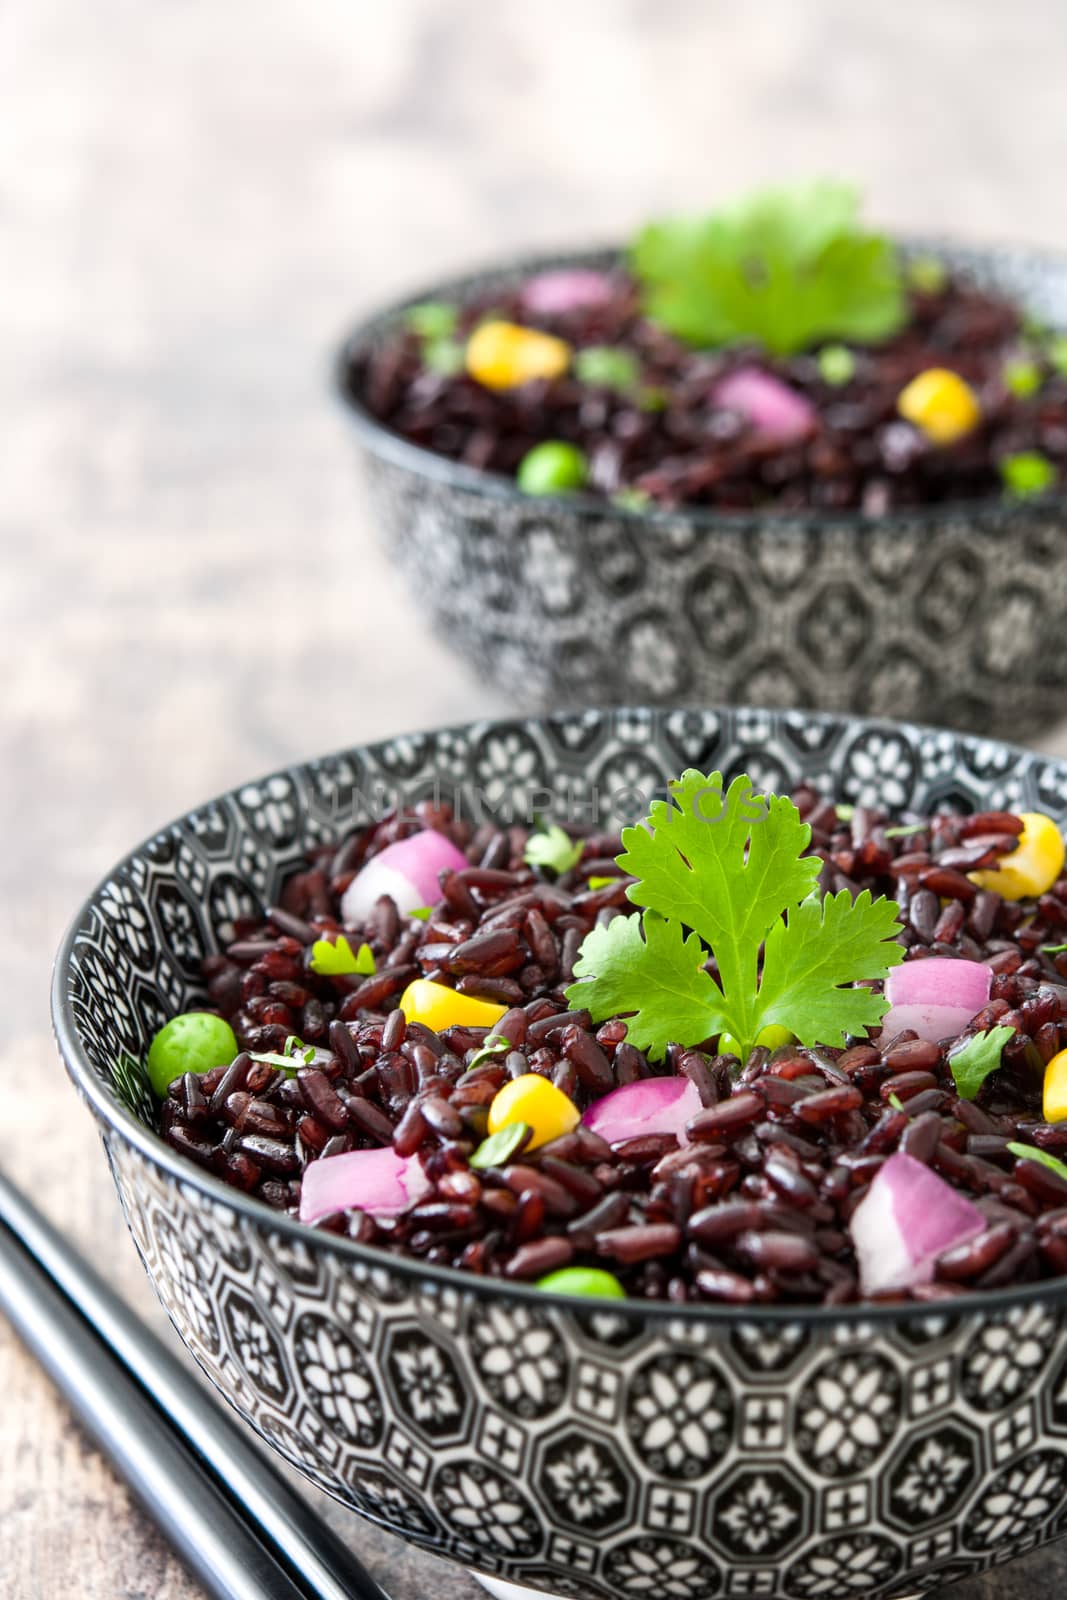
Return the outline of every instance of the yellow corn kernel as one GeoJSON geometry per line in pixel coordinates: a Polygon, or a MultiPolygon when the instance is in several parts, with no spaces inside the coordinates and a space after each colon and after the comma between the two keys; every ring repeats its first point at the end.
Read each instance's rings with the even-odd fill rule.
{"type": "Polygon", "coordinates": [[[1020,813],[1024,826],[1017,848],[1001,858],[995,868],[972,872],[968,876],[978,887],[992,890],[1009,900],[1035,898],[1048,891],[1062,873],[1065,857],[1065,844],[1059,829],[1049,817],[1038,813],[1020,813]]]}
{"type": "Polygon", "coordinates": [[[979,421],[981,413],[977,396],[969,384],[956,373],[948,369],[930,368],[916,376],[899,394],[896,404],[899,414],[914,425],[932,442],[939,445],[952,444],[972,431],[979,421]]]}
{"type": "Polygon", "coordinates": [[[416,1021],[439,1033],[454,1025],[474,1027],[493,1027],[506,1012],[507,1007],[462,994],[447,986],[425,979],[416,979],[409,984],[400,999],[400,1008],[408,1021],[416,1021]]]}
{"type": "Polygon", "coordinates": [[[1049,1123],[1061,1122],[1067,1120],[1067,1049],[1051,1057],[1045,1068],[1043,1091],[1043,1113],[1045,1121],[1049,1123]]]}
{"type": "Polygon", "coordinates": [[[505,390],[517,387],[533,379],[551,379],[566,373],[571,359],[571,346],[562,339],[505,321],[485,322],[471,334],[466,347],[466,367],[469,375],[484,386],[496,390],[505,390]]]}
{"type": "Polygon", "coordinates": [[[534,1130],[527,1149],[547,1143],[572,1131],[580,1120],[579,1110],[565,1094],[547,1079],[535,1073],[526,1073],[505,1084],[497,1093],[490,1105],[488,1115],[488,1132],[493,1134],[510,1125],[522,1122],[534,1130]]]}

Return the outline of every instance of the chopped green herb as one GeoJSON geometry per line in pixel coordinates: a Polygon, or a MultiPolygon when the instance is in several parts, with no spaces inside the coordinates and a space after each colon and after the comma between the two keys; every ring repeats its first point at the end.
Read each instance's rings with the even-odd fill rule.
{"type": "Polygon", "coordinates": [[[669,398],[667,391],[661,387],[649,385],[640,389],[637,396],[638,409],[647,413],[659,413],[667,409],[669,398]]]}
{"type": "Polygon", "coordinates": [[[1006,493],[1013,498],[1022,498],[1043,493],[1055,483],[1057,474],[1054,465],[1039,451],[1026,451],[1001,458],[998,465],[1006,493]]]}
{"type": "Polygon", "coordinates": [[[646,491],[633,487],[619,489],[611,498],[614,505],[623,509],[636,512],[644,511],[652,502],[651,497],[646,491]]]}
{"type": "Polygon", "coordinates": [[[299,1066],[309,1066],[314,1062],[316,1055],[316,1047],[307,1045],[296,1035],[288,1035],[284,1042],[282,1052],[249,1052],[250,1059],[285,1071],[288,1076],[295,1076],[299,1066]]]}
{"type": "Polygon", "coordinates": [[[487,1138],[474,1150],[469,1159],[469,1166],[477,1170],[481,1170],[504,1165],[526,1144],[532,1133],[531,1126],[521,1122],[509,1125],[487,1138]]]}
{"type": "Polygon", "coordinates": [[[899,1096],[895,1092],[891,1092],[888,1098],[888,1103],[892,1109],[898,1112],[903,1112],[905,1108],[899,1096]]]}
{"type": "Polygon", "coordinates": [[[328,938],[314,941],[310,963],[311,970],[322,976],[340,976],[358,974],[370,976],[376,972],[376,965],[370,946],[366,943],[361,944],[357,952],[353,951],[346,937],[340,933],[332,943],[328,938]]]}
{"type": "Polygon", "coordinates": [[[404,314],[404,320],[408,329],[422,339],[431,340],[445,339],[454,332],[457,325],[458,314],[455,306],[441,302],[426,302],[410,307],[404,314]]]}
{"type": "Polygon", "coordinates": [[[960,1099],[970,1101],[975,1099],[986,1078],[1001,1065],[1001,1056],[1004,1045],[1013,1037],[1015,1031],[1011,1026],[999,1025],[976,1035],[959,1050],[949,1056],[949,1064],[960,1099]]]}
{"type": "Polygon", "coordinates": [[[939,293],[944,289],[948,279],[947,267],[938,257],[927,254],[911,257],[906,263],[905,270],[908,285],[919,292],[931,295],[939,293]]]}
{"type": "Polygon", "coordinates": [[[1067,336],[1059,335],[1049,341],[1046,354],[1050,363],[1059,374],[1067,377],[1067,336]]]}
{"type": "Polygon", "coordinates": [[[1067,1164],[1050,1153],[1037,1147],[1018,1142],[1012,1142],[1007,1145],[1007,1150],[1018,1159],[1033,1161],[1048,1168],[1067,1183],[1067,1164]]]}
{"type": "Polygon", "coordinates": [[[849,383],[855,374],[856,364],[854,353],[846,346],[839,344],[823,346],[818,355],[818,363],[820,374],[827,384],[836,387],[849,383]]]}
{"type": "Polygon", "coordinates": [[[1002,370],[1002,378],[1006,388],[1017,397],[1024,399],[1033,395],[1041,388],[1043,380],[1041,369],[1034,361],[1023,359],[1016,359],[1006,363],[1002,370]]]}
{"type": "Polygon", "coordinates": [[[573,1008],[588,1008],[596,1020],[626,1014],[628,1041],[659,1059],[671,1041],[688,1046],[728,1031],[736,1040],[745,1060],[762,1028],[774,1024],[789,1029],[802,1044],[835,1046],[879,1023],[888,1002],[870,989],[850,987],[861,980],[880,978],[903,959],[896,903],[863,891],[854,901],[847,890],[820,900],[815,892],[821,861],[804,854],[812,833],[789,798],[758,794],[747,775],[738,776],[724,794],[722,776],[689,771],[669,785],[670,799],[654,801],[646,824],[623,829],[619,867],[636,878],[627,895],[645,911],[593,929],[583,942],[567,997],[573,1008]],[[718,966],[718,983],[705,969],[709,947],[718,966]]]}
{"type": "Polygon", "coordinates": [[[511,1042],[506,1036],[490,1033],[484,1040],[481,1046],[472,1057],[467,1067],[468,1071],[497,1056],[505,1054],[511,1049],[511,1042]]]}
{"type": "Polygon", "coordinates": [[[1058,945],[1044,945],[1039,947],[1042,953],[1053,955],[1061,954],[1067,951],[1067,944],[1062,944],[1058,945]]]}
{"type": "Polygon", "coordinates": [[[922,823],[907,825],[902,825],[886,828],[883,833],[887,839],[908,837],[925,831],[927,824],[922,823]]]}
{"type": "Polygon", "coordinates": [[[573,370],[579,381],[587,385],[618,391],[627,391],[638,381],[640,370],[639,363],[633,354],[623,349],[610,346],[592,346],[578,351],[574,356],[573,370]]]}
{"type": "Polygon", "coordinates": [[[837,819],[842,822],[849,822],[853,819],[855,812],[855,807],[849,804],[839,804],[835,808],[837,819]]]}
{"type": "Polygon", "coordinates": [[[421,353],[423,365],[430,371],[444,377],[453,377],[459,375],[464,369],[466,356],[464,346],[453,338],[437,338],[428,340],[423,345],[421,353]]]}
{"type": "Polygon", "coordinates": [[[826,340],[877,341],[895,332],[905,321],[906,307],[897,253],[887,237],[863,231],[858,220],[858,196],[850,186],[827,182],[817,182],[757,193],[707,217],[669,220],[650,224],[639,234],[630,251],[630,264],[643,287],[646,314],[673,334],[699,347],[718,347],[742,340],[759,342],[774,354],[787,355],[826,340]]]}
{"type": "Polygon", "coordinates": [[[593,876],[588,879],[588,889],[595,892],[596,891],[614,884],[618,884],[621,880],[618,876],[593,876]]]}
{"type": "Polygon", "coordinates": [[[412,917],[418,920],[425,921],[431,917],[434,908],[430,905],[411,909],[407,914],[412,917]]]}
{"type": "Polygon", "coordinates": [[[576,865],[584,850],[584,840],[572,840],[561,826],[552,825],[543,831],[532,834],[528,840],[524,856],[526,863],[531,866],[550,869],[562,876],[576,865]]]}
{"type": "Polygon", "coordinates": [[[588,481],[588,462],[583,452],[575,445],[562,440],[549,440],[534,446],[522,459],[516,471],[516,483],[524,493],[535,496],[568,493],[583,488],[588,481]]]}

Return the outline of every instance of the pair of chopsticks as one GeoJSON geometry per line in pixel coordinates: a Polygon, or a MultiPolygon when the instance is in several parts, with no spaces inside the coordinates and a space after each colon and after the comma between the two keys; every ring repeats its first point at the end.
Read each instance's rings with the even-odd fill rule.
{"type": "Polygon", "coordinates": [[[218,1600],[389,1600],[382,1588],[252,1443],[242,1429],[5,1177],[0,1173],[0,1308],[207,1592],[218,1600]]]}

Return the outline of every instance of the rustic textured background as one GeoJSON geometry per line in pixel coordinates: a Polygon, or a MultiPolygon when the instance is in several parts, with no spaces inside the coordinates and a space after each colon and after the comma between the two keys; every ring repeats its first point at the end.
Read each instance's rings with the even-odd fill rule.
{"type": "MultiPolygon", "coordinates": [[[[0,970],[7,976],[0,1081],[20,1099],[0,1120],[0,1158],[146,1314],[160,1320],[121,1224],[92,1129],[64,1083],[49,1040],[45,996],[50,955],[79,897],[126,846],[196,800],[273,764],[372,735],[498,709],[501,700],[419,632],[420,599],[403,590],[376,550],[327,378],[329,353],[345,324],[381,296],[513,247],[620,235],[649,212],[687,207],[785,173],[839,172],[865,182],[873,211],[888,224],[1067,245],[1062,199],[1067,41],[1060,0],[900,0],[880,8],[842,0],[766,0],[756,8],[705,0],[391,0],[227,0],[210,7],[151,0],[9,0],[0,10],[0,734],[5,778],[0,787],[0,970]]],[[[45,1381],[0,1325],[0,1590],[12,1600],[194,1600],[197,1591],[73,1424],[45,1381]]],[[[400,1600],[465,1600],[476,1592],[467,1579],[350,1519],[343,1523],[400,1600]]],[[[960,1590],[960,1600],[1033,1594],[1067,1577],[1067,1560],[1051,1552],[960,1590]]]]}

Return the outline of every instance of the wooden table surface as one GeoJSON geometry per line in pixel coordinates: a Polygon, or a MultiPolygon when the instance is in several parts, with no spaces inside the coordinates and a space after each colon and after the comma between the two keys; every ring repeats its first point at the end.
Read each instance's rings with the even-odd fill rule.
{"type": "MultiPolygon", "coordinates": [[[[954,0],[859,8],[849,0],[770,0],[748,9],[715,0],[555,0],[508,8],[483,0],[273,0],[190,7],[156,0],[11,0],[0,14],[0,421],[0,838],[0,960],[7,1016],[0,1040],[0,1160],[152,1323],[164,1325],[124,1230],[92,1125],[66,1085],[48,1033],[47,981],[51,952],[80,897],[130,843],[194,802],[272,765],[362,738],[504,708],[498,696],[419,629],[420,605],[378,554],[327,377],[330,351],[347,321],[381,297],[450,269],[524,245],[624,235],[645,214],[688,207],[784,173],[845,172],[867,183],[873,209],[888,225],[1067,244],[1062,175],[1067,40],[1059,0],[954,0]]],[[[200,1594],[0,1322],[0,1593],[8,1600],[194,1600],[200,1594]]],[[[477,1591],[464,1576],[333,1510],[397,1600],[470,1600],[477,1591]]],[[[959,1590],[960,1597],[1031,1595],[1067,1576],[1067,1561],[1054,1550],[959,1590]]]]}

